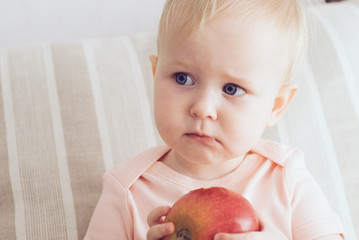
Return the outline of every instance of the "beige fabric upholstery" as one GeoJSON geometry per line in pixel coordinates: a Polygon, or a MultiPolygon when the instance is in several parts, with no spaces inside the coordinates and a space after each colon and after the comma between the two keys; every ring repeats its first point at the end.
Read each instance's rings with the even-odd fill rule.
{"type": "MultiPolygon", "coordinates": [[[[140,34],[109,39],[88,40],[80,42],[54,43],[0,50],[0,239],[82,239],[101,191],[102,173],[117,163],[127,159],[147,148],[161,143],[154,126],[152,114],[152,73],[148,56],[156,52],[155,34],[140,34]]],[[[348,239],[356,239],[359,235],[359,180],[359,36],[359,8],[349,2],[316,7],[311,10],[311,16],[316,24],[319,38],[316,49],[295,77],[300,86],[300,90],[291,107],[277,126],[267,131],[265,137],[303,148],[306,154],[308,167],[324,190],[334,208],[342,218],[346,228],[348,239]]]]}

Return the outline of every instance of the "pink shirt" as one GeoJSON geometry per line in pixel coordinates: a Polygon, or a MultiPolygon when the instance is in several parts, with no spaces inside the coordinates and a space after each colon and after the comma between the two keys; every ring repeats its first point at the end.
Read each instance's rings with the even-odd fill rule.
{"type": "Polygon", "coordinates": [[[93,214],[85,240],[101,239],[112,240],[141,240],[146,239],[146,234],[148,230],[147,221],[147,215],[153,208],[164,205],[171,205],[183,195],[194,189],[205,187],[219,186],[228,188],[237,191],[249,200],[257,211],[261,212],[274,223],[289,239],[302,240],[312,239],[329,234],[343,234],[343,229],[340,219],[332,210],[319,187],[306,168],[303,153],[296,149],[287,147],[271,141],[261,140],[251,151],[236,170],[225,176],[215,180],[206,181],[192,179],[174,171],[158,160],[170,150],[167,146],[163,146],[150,149],[142,153],[130,161],[125,162],[118,165],[104,175],[103,193],[93,214]]]}

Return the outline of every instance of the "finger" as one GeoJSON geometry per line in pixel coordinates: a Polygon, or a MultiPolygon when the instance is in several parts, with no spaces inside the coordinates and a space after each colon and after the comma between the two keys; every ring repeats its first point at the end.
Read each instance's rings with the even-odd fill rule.
{"type": "Polygon", "coordinates": [[[167,215],[167,214],[170,209],[170,207],[168,206],[161,206],[154,209],[148,214],[147,218],[147,222],[150,227],[153,227],[151,226],[164,222],[160,220],[162,217],[167,215]]]}
{"type": "Polygon", "coordinates": [[[257,234],[259,233],[257,232],[250,232],[246,233],[233,234],[223,233],[219,233],[215,235],[214,240],[252,240],[261,239],[261,236],[257,234]]]}
{"type": "Polygon", "coordinates": [[[257,217],[258,215],[259,221],[260,231],[267,231],[273,228],[274,227],[276,227],[274,223],[269,219],[267,215],[263,214],[264,213],[257,212],[257,217]]]}
{"type": "Polygon", "coordinates": [[[256,214],[258,218],[259,222],[258,221],[259,225],[259,231],[263,231],[266,227],[269,222],[269,224],[271,223],[266,216],[262,213],[258,211],[256,211],[256,214]]]}
{"type": "Polygon", "coordinates": [[[147,233],[147,240],[157,240],[162,238],[173,233],[175,229],[175,228],[174,224],[169,222],[170,223],[165,223],[159,224],[152,226],[148,232],[147,233]]]}

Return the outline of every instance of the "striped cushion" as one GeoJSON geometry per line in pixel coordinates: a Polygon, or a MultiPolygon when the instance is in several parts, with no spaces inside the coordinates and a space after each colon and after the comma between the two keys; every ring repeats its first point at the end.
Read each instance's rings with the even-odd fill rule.
{"type": "Polygon", "coordinates": [[[155,131],[150,111],[151,71],[147,56],[152,52],[155,45],[155,35],[139,35],[134,37],[123,37],[115,39],[73,43],[53,44],[34,47],[1,50],[0,83],[0,148],[1,155],[0,164],[0,214],[0,239],[43,239],[81,239],[84,235],[101,190],[103,172],[120,161],[128,158],[143,150],[156,144],[155,131]]]}
{"type": "MultiPolygon", "coordinates": [[[[83,239],[92,213],[101,192],[102,174],[116,163],[129,158],[147,148],[161,143],[154,126],[152,112],[152,74],[148,56],[155,52],[155,34],[140,34],[108,39],[91,40],[80,42],[52,43],[36,46],[1,49],[0,54],[0,239],[83,239]]],[[[359,162],[356,157],[359,153],[359,29],[356,25],[359,21],[359,8],[345,2],[311,9],[313,20],[318,26],[318,42],[316,50],[295,77],[301,88],[291,107],[277,126],[267,130],[264,136],[300,147],[306,152],[308,167],[323,188],[332,205],[342,218],[346,228],[348,239],[357,239],[355,230],[359,228],[359,205],[357,200],[359,196],[359,162]]]]}

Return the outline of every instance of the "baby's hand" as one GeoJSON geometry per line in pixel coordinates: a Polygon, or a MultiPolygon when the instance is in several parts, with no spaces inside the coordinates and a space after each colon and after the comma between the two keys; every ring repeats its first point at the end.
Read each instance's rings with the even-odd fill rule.
{"type": "Polygon", "coordinates": [[[148,232],[147,233],[147,240],[158,240],[164,237],[173,233],[175,229],[175,227],[173,223],[164,223],[163,217],[166,216],[171,207],[167,206],[162,206],[154,209],[150,212],[147,218],[147,221],[150,228],[148,232]]]}
{"type": "Polygon", "coordinates": [[[260,231],[244,233],[236,234],[220,233],[216,234],[214,240],[260,240],[264,239],[269,240],[288,240],[288,238],[273,224],[267,219],[263,216],[261,214],[257,213],[259,217],[260,225],[260,231]]]}

